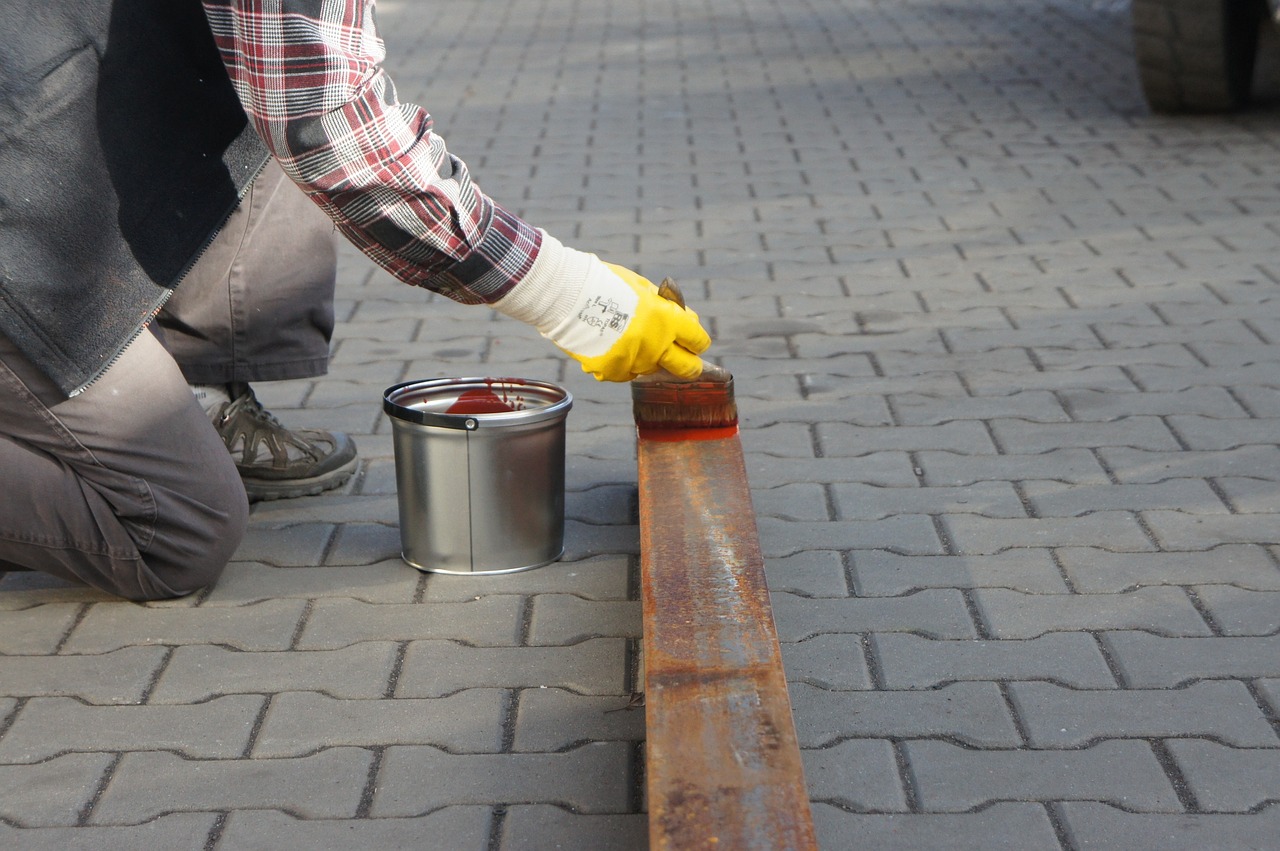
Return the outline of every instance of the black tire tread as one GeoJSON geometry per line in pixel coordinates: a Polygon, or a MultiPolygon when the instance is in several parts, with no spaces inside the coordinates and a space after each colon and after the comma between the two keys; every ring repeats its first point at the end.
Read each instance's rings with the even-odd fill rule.
{"type": "Polygon", "coordinates": [[[1262,8],[1255,0],[1133,0],[1131,9],[1134,44],[1143,92],[1153,111],[1165,113],[1222,112],[1239,109],[1248,102],[1262,8]]]}

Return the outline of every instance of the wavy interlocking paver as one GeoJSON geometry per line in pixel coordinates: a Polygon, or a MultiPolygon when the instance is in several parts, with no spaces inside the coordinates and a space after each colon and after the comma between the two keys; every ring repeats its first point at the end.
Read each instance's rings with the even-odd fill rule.
{"type": "Polygon", "coordinates": [[[472,753],[495,752],[501,749],[505,693],[498,689],[474,688],[439,698],[405,698],[393,700],[361,699],[338,699],[313,692],[288,692],[276,695],[271,701],[252,748],[252,755],[260,758],[299,757],[326,748],[349,746],[371,747],[404,744],[431,744],[451,751],[472,753]]]}
{"type": "MultiPolygon", "coordinates": [[[[43,696],[60,696],[73,697],[90,704],[138,703],[143,699],[169,655],[164,647],[130,647],[103,654],[54,656],[40,655],[0,655],[0,694],[24,697],[43,696]]],[[[13,704],[0,701],[0,716],[6,715],[13,704]]]]}
{"type": "Polygon", "coordinates": [[[282,809],[308,819],[354,817],[358,812],[374,754],[360,748],[338,748],[295,759],[228,759],[190,760],[166,752],[138,752],[125,754],[89,817],[92,824],[142,824],[173,811],[205,811],[222,812],[238,809],[282,809]]]}
{"type": "Polygon", "coordinates": [[[170,750],[196,758],[228,758],[242,753],[248,744],[254,723],[262,709],[265,698],[254,695],[227,695],[199,704],[177,706],[171,705],[89,706],[71,698],[32,698],[24,703],[0,744],[0,764],[15,764],[39,762],[63,753],[103,751],[170,750]]]}
{"type": "MultiPolygon", "coordinates": [[[[1128,32],[1129,0],[736,0],[724,3],[455,0],[446,14],[411,0],[378,5],[400,96],[431,107],[438,127],[491,195],[574,246],[681,284],[736,378],[746,462],[822,848],[1266,848],[1280,810],[1280,538],[1280,272],[1275,103],[1231,117],[1155,118],[1142,106],[1128,32]]],[[[215,589],[172,604],[138,606],[27,573],[0,578],[0,845],[36,849],[92,847],[364,847],[591,848],[644,848],[641,681],[634,445],[626,389],[587,379],[525,326],[401,285],[349,248],[341,250],[333,363],[325,380],[259,384],[259,396],[288,423],[350,430],[364,465],[339,493],[255,506],[249,536],[215,589]],[[511,373],[561,382],[576,396],[568,424],[566,559],[554,566],[504,577],[423,576],[399,563],[393,453],[380,392],[411,377],[511,373]]]]}

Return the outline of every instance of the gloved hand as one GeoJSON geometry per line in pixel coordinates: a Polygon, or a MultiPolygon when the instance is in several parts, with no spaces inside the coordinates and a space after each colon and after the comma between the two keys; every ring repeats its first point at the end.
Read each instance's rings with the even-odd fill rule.
{"type": "Polygon", "coordinates": [[[622,267],[602,263],[596,256],[568,249],[546,234],[538,258],[528,277],[494,307],[533,326],[582,365],[583,370],[600,380],[625,381],[663,369],[683,378],[695,378],[703,371],[699,354],[709,347],[711,340],[693,311],[660,297],[656,286],[641,276],[622,267]]]}
{"type": "MultiPolygon", "coordinates": [[[[559,346],[582,364],[583,370],[600,380],[629,381],[637,376],[654,372],[661,368],[681,378],[695,378],[702,372],[702,361],[697,355],[708,348],[711,341],[694,312],[659,296],[656,285],[632,271],[612,264],[604,264],[606,268],[632,290],[636,296],[630,317],[620,312],[610,314],[611,303],[602,301],[608,296],[597,293],[579,315],[570,318],[569,323],[585,323],[592,328],[596,320],[608,316],[610,321],[621,326],[621,332],[605,352],[594,356],[571,349],[577,339],[577,329],[569,327],[563,343],[557,340],[559,346]]],[[[598,345],[586,349],[599,350],[598,345]]]]}

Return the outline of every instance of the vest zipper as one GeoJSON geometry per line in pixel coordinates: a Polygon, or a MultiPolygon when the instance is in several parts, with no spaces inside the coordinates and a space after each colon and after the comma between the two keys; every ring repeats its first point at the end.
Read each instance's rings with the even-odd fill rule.
{"type": "Polygon", "coordinates": [[[176,276],[174,284],[170,287],[166,287],[163,296],[138,327],[115,352],[104,365],[92,374],[87,381],[75,388],[68,394],[69,398],[77,396],[86,390],[117,362],[125,350],[144,332],[159,313],[172,294],[174,290],[203,256],[231,216],[247,196],[256,178],[260,176],[269,161],[269,156],[254,171],[251,177],[237,193],[237,203],[205,239],[200,247],[184,265],[176,276]]]}

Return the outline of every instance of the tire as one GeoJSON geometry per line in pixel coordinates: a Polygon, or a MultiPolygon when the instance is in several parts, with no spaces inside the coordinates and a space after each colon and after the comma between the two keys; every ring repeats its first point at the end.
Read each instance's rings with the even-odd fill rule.
{"type": "Polygon", "coordinates": [[[1132,28],[1142,90],[1152,111],[1163,113],[1227,112],[1241,108],[1249,102],[1260,28],[1267,11],[1264,0],[1132,0],[1132,28]]]}

